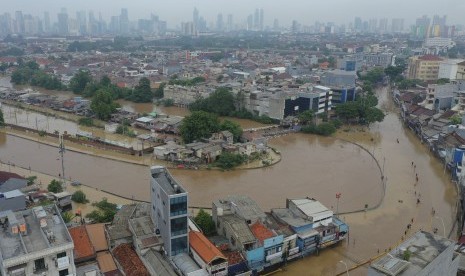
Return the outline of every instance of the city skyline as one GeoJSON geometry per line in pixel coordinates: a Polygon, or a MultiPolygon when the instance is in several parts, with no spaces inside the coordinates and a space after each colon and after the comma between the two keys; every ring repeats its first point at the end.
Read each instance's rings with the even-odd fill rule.
{"type": "Polygon", "coordinates": [[[25,14],[42,17],[44,12],[49,12],[51,21],[58,21],[58,15],[62,8],[66,8],[69,17],[74,18],[79,11],[93,11],[97,17],[100,12],[105,20],[109,21],[112,16],[119,15],[124,8],[128,10],[128,16],[130,21],[142,18],[149,18],[151,14],[155,14],[167,21],[170,29],[180,27],[182,22],[191,21],[194,8],[198,10],[200,16],[204,17],[207,24],[215,23],[219,14],[223,14],[224,22],[229,14],[233,15],[235,24],[247,22],[249,16],[254,14],[257,8],[263,9],[265,13],[263,25],[272,26],[276,18],[282,26],[289,26],[295,20],[304,25],[312,25],[315,21],[330,22],[337,24],[347,24],[353,21],[353,17],[361,17],[365,20],[376,18],[404,18],[407,26],[413,24],[417,18],[423,15],[433,16],[434,14],[447,15],[448,24],[465,24],[460,14],[460,10],[465,10],[465,2],[458,0],[449,0],[441,2],[429,0],[413,0],[406,3],[400,0],[386,1],[380,3],[366,0],[354,0],[349,2],[344,0],[334,0],[323,3],[312,3],[308,1],[295,0],[287,1],[285,5],[270,5],[270,1],[258,0],[252,4],[244,0],[239,0],[232,2],[208,0],[198,1],[176,0],[160,5],[155,2],[147,0],[140,0],[136,4],[121,0],[111,1],[111,6],[109,1],[104,0],[96,2],[85,0],[78,3],[69,0],[63,1],[58,5],[52,0],[42,0],[38,6],[31,0],[23,0],[12,2],[3,3],[2,7],[3,11],[13,14],[17,11],[21,11],[25,14]]]}

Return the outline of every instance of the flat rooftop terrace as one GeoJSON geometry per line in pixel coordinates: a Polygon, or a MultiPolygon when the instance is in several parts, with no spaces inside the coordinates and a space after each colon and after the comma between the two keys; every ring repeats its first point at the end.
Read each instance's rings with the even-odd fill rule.
{"type": "Polygon", "coordinates": [[[69,232],[60,215],[59,211],[55,205],[49,205],[47,206],[41,206],[23,211],[15,212],[8,211],[4,212],[0,212],[0,250],[2,259],[5,260],[17,257],[22,257],[27,254],[40,251],[46,249],[55,247],[72,242],[69,232]]]}
{"type": "Polygon", "coordinates": [[[158,183],[163,190],[169,195],[173,195],[186,193],[186,190],[180,185],[174,179],[165,167],[161,166],[152,166],[151,169],[151,175],[153,180],[158,183]]]}

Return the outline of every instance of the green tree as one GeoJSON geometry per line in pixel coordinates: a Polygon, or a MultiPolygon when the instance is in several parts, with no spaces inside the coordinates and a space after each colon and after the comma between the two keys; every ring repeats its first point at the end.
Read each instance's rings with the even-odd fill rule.
{"type": "Polygon", "coordinates": [[[57,180],[53,179],[47,187],[48,192],[57,193],[63,192],[62,182],[57,180]]]}
{"type": "Polygon", "coordinates": [[[200,228],[205,235],[210,236],[216,233],[216,230],[214,222],[211,216],[206,212],[202,209],[200,209],[194,219],[195,222],[200,228]]]}
{"type": "Polygon", "coordinates": [[[97,223],[105,223],[113,221],[113,219],[118,209],[116,204],[108,202],[106,198],[104,198],[99,202],[95,202],[91,205],[97,208],[97,209],[86,215],[86,217],[97,223]]]}
{"type": "Polygon", "coordinates": [[[450,79],[448,78],[441,78],[437,80],[437,84],[442,85],[440,84],[445,84],[450,83],[450,79]]]}
{"type": "Polygon", "coordinates": [[[101,77],[99,84],[102,87],[108,87],[112,84],[110,78],[106,75],[105,75],[101,77]]]}
{"type": "Polygon", "coordinates": [[[71,78],[69,86],[70,90],[77,94],[81,94],[84,90],[86,88],[87,84],[93,81],[92,76],[91,76],[89,71],[87,70],[80,70],[71,78]]]}
{"type": "Polygon", "coordinates": [[[402,74],[405,69],[405,67],[403,66],[388,66],[384,71],[386,75],[390,77],[391,80],[393,80],[395,79],[402,74]]]}
{"type": "Polygon", "coordinates": [[[148,78],[144,77],[140,79],[138,84],[135,88],[133,92],[132,99],[135,102],[151,102],[153,97],[150,85],[150,81],[148,78]]]}
{"type": "Polygon", "coordinates": [[[199,110],[208,112],[216,114],[220,116],[228,116],[232,114],[235,110],[234,100],[235,102],[234,96],[231,91],[225,88],[218,88],[215,92],[211,93],[208,97],[204,99],[200,99],[193,103],[190,108],[194,111],[199,111],[199,110]]]}
{"type": "Polygon", "coordinates": [[[154,93],[154,97],[160,99],[164,97],[164,89],[166,85],[165,83],[161,83],[159,87],[156,89],[155,89],[154,93]]]}
{"type": "Polygon", "coordinates": [[[61,213],[61,215],[65,224],[70,223],[75,216],[72,213],[68,212],[65,212],[61,213]]]}
{"type": "Polygon", "coordinates": [[[366,124],[370,125],[371,123],[378,122],[382,122],[384,119],[385,115],[379,108],[373,107],[371,107],[367,109],[365,117],[362,119],[364,119],[366,124]]]}
{"type": "Polygon", "coordinates": [[[357,103],[355,102],[345,102],[347,103],[340,104],[335,107],[335,112],[338,117],[344,120],[347,122],[350,120],[355,119],[358,117],[359,113],[359,108],[357,103]]]}
{"type": "Polygon", "coordinates": [[[84,204],[88,202],[86,195],[83,191],[77,190],[79,191],[74,192],[71,198],[71,200],[77,203],[79,203],[84,204]]]}
{"type": "Polygon", "coordinates": [[[450,119],[449,124],[452,125],[458,125],[462,123],[462,117],[461,119],[460,115],[456,114],[450,117],[450,119]]]}
{"type": "Polygon", "coordinates": [[[298,116],[297,116],[299,120],[302,125],[307,125],[311,123],[313,119],[314,115],[314,112],[311,110],[307,110],[303,112],[298,114],[298,116]]]}
{"type": "Polygon", "coordinates": [[[2,111],[0,108],[0,127],[4,126],[5,122],[4,120],[4,116],[2,111]]]}
{"type": "Polygon", "coordinates": [[[228,152],[222,152],[215,164],[216,166],[222,169],[227,170],[232,169],[244,163],[247,159],[247,157],[241,154],[230,153],[228,152]]]}
{"type": "Polygon", "coordinates": [[[99,89],[94,96],[91,103],[91,110],[96,114],[97,118],[101,119],[102,120],[107,120],[110,118],[111,114],[115,112],[117,107],[117,104],[113,102],[113,98],[110,91],[106,89],[99,89]]]}
{"type": "Polygon", "coordinates": [[[29,186],[35,184],[36,179],[37,181],[37,176],[30,176],[26,178],[27,182],[27,186],[29,186]]]}
{"type": "Polygon", "coordinates": [[[184,143],[190,143],[194,141],[202,138],[206,138],[210,137],[212,133],[220,131],[220,124],[218,119],[216,115],[207,112],[201,111],[195,111],[190,115],[185,117],[182,122],[180,128],[180,133],[184,143]]]}
{"type": "Polygon", "coordinates": [[[242,136],[243,131],[241,127],[238,123],[229,120],[225,120],[221,123],[220,128],[223,131],[230,131],[233,135],[235,143],[239,141],[241,136],[242,136]]]}

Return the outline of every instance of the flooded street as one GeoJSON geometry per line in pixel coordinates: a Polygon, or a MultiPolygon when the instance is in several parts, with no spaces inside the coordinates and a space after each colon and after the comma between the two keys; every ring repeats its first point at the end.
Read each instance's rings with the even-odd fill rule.
{"type": "MultiPolygon", "coordinates": [[[[441,229],[443,220],[447,237],[453,226],[457,197],[455,187],[449,180],[448,172],[444,172],[443,166],[409,130],[404,129],[385,88],[379,90],[380,106],[389,113],[383,122],[372,126],[364,131],[349,130],[338,133],[338,137],[359,143],[376,157],[387,179],[386,194],[380,207],[372,211],[342,215],[350,227],[350,240],[336,247],[325,251],[318,256],[311,256],[289,265],[279,275],[334,275],[344,271],[344,265],[338,261],[343,259],[351,268],[356,263],[374,256],[395,245],[405,236],[406,225],[413,219],[413,229],[408,235],[419,229],[430,231],[435,227],[441,229]],[[419,175],[419,183],[415,185],[415,173],[419,175]],[[436,218],[431,215],[432,207],[436,210],[436,218]],[[421,204],[416,204],[417,197],[421,199],[421,204]],[[410,165],[412,161],[416,164],[416,169],[410,165]]],[[[269,143],[282,153],[282,161],[272,167],[250,170],[238,170],[229,172],[173,170],[172,174],[189,192],[190,205],[210,207],[212,200],[231,194],[246,194],[257,201],[264,211],[274,207],[284,207],[286,198],[310,196],[336,211],[336,192],[342,193],[338,211],[345,212],[363,209],[365,205],[372,207],[379,203],[383,194],[379,169],[369,153],[359,147],[339,139],[300,134],[293,134],[272,139],[269,143]]],[[[96,188],[132,198],[149,200],[149,167],[126,163],[74,152],[68,150],[65,155],[66,176],[96,188]]],[[[51,175],[58,175],[61,169],[58,149],[32,141],[0,133],[0,160],[5,163],[9,162],[51,175]]],[[[153,104],[124,103],[125,108],[132,106],[136,112],[153,112],[153,104]]],[[[188,110],[172,107],[156,107],[159,111],[173,115],[188,115],[188,110]]],[[[260,124],[241,119],[243,127],[256,127],[260,124]]],[[[351,275],[366,275],[366,269],[361,268],[350,272],[351,275]]],[[[16,119],[8,114],[8,107],[3,107],[7,120],[16,119]]],[[[52,127],[62,127],[54,122],[52,127]]],[[[31,125],[34,129],[35,122],[33,118],[31,125]]]]}

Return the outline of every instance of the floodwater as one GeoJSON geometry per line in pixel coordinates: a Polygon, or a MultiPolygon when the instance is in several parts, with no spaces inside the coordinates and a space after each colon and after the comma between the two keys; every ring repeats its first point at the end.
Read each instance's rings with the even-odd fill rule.
{"type": "MultiPolygon", "coordinates": [[[[411,132],[403,127],[386,89],[380,89],[380,105],[388,114],[383,122],[372,126],[364,131],[354,132],[341,132],[340,137],[349,140],[354,140],[361,144],[376,157],[387,179],[385,196],[380,207],[373,211],[342,215],[350,227],[350,240],[318,255],[302,259],[286,267],[282,275],[331,275],[344,272],[345,266],[338,260],[344,260],[350,267],[396,245],[405,236],[406,226],[414,219],[412,232],[407,232],[407,236],[419,229],[429,231],[438,227],[439,234],[447,236],[453,227],[457,198],[456,190],[443,166],[411,132]],[[415,174],[419,175],[419,182],[415,184],[415,174]],[[436,211],[436,216],[430,215],[433,207],[436,211]],[[411,162],[416,163],[416,168],[411,166],[411,162]],[[419,197],[422,203],[415,204],[419,197]]],[[[335,211],[337,204],[335,195],[338,191],[342,194],[339,204],[339,212],[345,212],[363,208],[366,204],[370,207],[378,203],[383,195],[379,169],[369,154],[355,145],[337,139],[298,134],[271,139],[270,144],[282,153],[282,161],[268,168],[249,170],[238,170],[229,172],[173,170],[171,174],[189,191],[190,205],[210,207],[212,200],[231,194],[246,194],[256,200],[264,210],[284,206],[286,198],[309,196],[317,199],[335,211]]],[[[93,187],[129,197],[149,200],[149,166],[141,166],[68,151],[65,155],[66,175],[93,187]]],[[[31,141],[0,133],[0,161],[13,163],[52,175],[59,175],[61,164],[57,149],[31,141]]],[[[143,112],[153,112],[153,105],[132,104],[143,112]]],[[[366,268],[351,271],[351,275],[366,275],[366,268]]],[[[172,107],[179,112],[187,110],[172,107]]],[[[174,112],[166,114],[179,115],[174,112]]]]}

